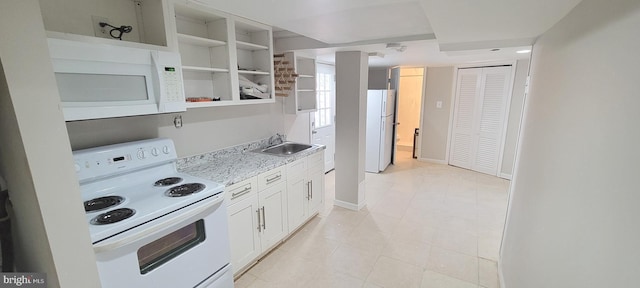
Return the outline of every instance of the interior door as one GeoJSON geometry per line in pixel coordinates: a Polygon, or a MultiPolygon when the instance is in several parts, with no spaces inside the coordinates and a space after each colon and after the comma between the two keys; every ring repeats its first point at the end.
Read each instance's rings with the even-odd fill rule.
{"type": "Polygon", "coordinates": [[[474,140],[476,123],[475,119],[477,98],[480,97],[482,68],[474,69],[459,69],[456,87],[456,97],[454,105],[455,110],[453,124],[452,138],[450,146],[450,155],[449,164],[468,169],[472,169],[475,144],[474,140]]]}
{"type": "Polygon", "coordinates": [[[508,101],[511,75],[511,66],[507,67],[497,67],[483,68],[482,79],[482,90],[480,94],[482,97],[482,105],[478,107],[480,115],[477,130],[477,147],[475,155],[475,161],[474,170],[488,174],[497,175],[498,173],[500,150],[503,140],[503,131],[505,123],[507,107],[506,106],[508,101]]]}
{"type": "Polygon", "coordinates": [[[316,77],[317,81],[316,91],[317,95],[317,111],[310,114],[310,119],[311,143],[324,145],[326,146],[324,172],[332,171],[335,166],[334,158],[335,152],[335,71],[334,66],[322,64],[318,64],[316,77]]]}
{"type": "Polygon", "coordinates": [[[451,143],[450,164],[456,166],[469,169],[488,174],[498,175],[498,164],[503,138],[503,131],[511,78],[511,66],[503,66],[499,67],[492,67],[465,69],[459,69],[458,74],[454,112],[454,123],[451,143]]]}
{"type": "Polygon", "coordinates": [[[398,108],[396,104],[398,102],[397,100],[400,94],[400,67],[395,67],[390,70],[390,77],[389,82],[390,84],[388,89],[395,93],[393,95],[394,102],[393,111],[394,116],[393,133],[392,131],[393,138],[393,142],[392,140],[393,145],[391,153],[392,153],[391,158],[391,164],[394,164],[396,161],[396,157],[397,153],[396,153],[397,133],[397,128],[401,123],[398,122],[398,108]]]}

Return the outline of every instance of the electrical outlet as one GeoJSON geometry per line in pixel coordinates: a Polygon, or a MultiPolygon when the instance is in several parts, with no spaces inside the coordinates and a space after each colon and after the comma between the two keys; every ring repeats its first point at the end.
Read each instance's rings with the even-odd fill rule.
{"type": "Polygon", "coordinates": [[[107,27],[101,27],[99,23],[103,22],[105,23],[109,23],[109,22],[108,18],[92,15],[91,18],[92,18],[94,33],[96,37],[98,37],[112,39],[110,35],[110,29],[107,27]]]}
{"type": "Polygon", "coordinates": [[[181,128],[182,126],[182,117],[181,115],[177,115],[176,117],[175,115],[174,122],[174,126],[177,128],[181,128]]]}

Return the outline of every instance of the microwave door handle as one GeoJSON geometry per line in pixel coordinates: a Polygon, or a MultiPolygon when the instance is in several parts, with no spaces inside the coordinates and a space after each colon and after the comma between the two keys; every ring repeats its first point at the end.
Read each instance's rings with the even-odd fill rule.
{"type": "Polygon", "coordinates": [[[184,221],[203,213],[211,209],[217,204],[222,202],[223,198],[218,195],[216,200],[211,202],[206,205],[194,209],[177,217],[173,217],[166,221],[162,221],[135,233],[124,238],[112,241],[107,240],[93,245],[94,253],[100,253],[115,250],[132,243],[149,235],[159,231],[168,229],[175,225],[179,225],[184,221]]]}
{"type": "Polygon", "coordinates": [[[156,99],[157,107],[159,112],[165,112],[165,105],[166,99],[162,98],[163,93],[162,89],[163,89],[162,85],[163,75],[161,70],[161,66],[159,62],[159,56],[158,51],[151,51],[151,58],[152,66],[155,72],[151,77],[153,78],[152,84],[154,93],[153,97],[157,98],[156,99]]]}

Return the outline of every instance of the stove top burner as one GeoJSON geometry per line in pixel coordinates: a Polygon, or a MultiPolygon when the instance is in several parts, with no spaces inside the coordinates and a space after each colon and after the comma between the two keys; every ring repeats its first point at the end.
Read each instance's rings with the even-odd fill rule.
{"type": "Polygon", "coordinates": [[[125,198],[118,196],[104,196],[106,197],[101,197],[89,200],[84,202],[84,206],[85,212],[90,212],[99,211],[111,207],[115,206],[121,203],[125,198]]]}
{"type": "Polygon", "coordinates": [[[154,184],[154,186],[159,187],[168,186],[176,184],[182,182],[183,179],[179,177],[169,177],[156,181],[154,184]]]}
{"type": "Polygon", "coordinates": [[[119,209],[111,210],[101,214],[95,217],[91,222],[91,224],[100,225],[110,224],[118,222],[128,218],[135,214],[135,210],[127,208],[121,208],[119,209]]]}
{"type": "Polygon", "coordinates": [[[165,195],[171,197],[180,197],[189,195],[200,192],[204,190],[206,186],[204,184],[198,183],[188,183],[171,188],[165,192],[165,195]]]}

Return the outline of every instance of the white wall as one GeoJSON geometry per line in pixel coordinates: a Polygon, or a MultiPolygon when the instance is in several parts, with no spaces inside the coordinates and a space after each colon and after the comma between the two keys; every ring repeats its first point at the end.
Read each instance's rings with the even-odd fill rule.
{"type": "Polygon", "coordinates": [[[529,59],[522,59],[517,61],[514,82],[509,110],[508,111],[507,130],[505,138],[504,152],[500,174],[511,177],[515,158],[517,138],[519,132],[525,94],[526,79],[528,74],[529,63],[529,59]]]}
{"type": "Polygon", "coordinates": [[[47,274],[48,287],[100,287],[95,259],[83,208],[62,113],[59,108],[60,102],[50,60],[38,1],[33,0],[0,1],[0,106],[0,174],[5,176],[13,205],[12,226],[18,271],[43,272],[47,274]]]}
{"type": "Polygon", "coordinates": [[[275,104],[260,104],[190,109],[182,113],[95,120],[67,122],[67,128],[73,150],[97,146],[158,137],[167,137],[173,139],[179,157],[196,155],[260,139],[267,138],[277,133],[284,134],[284,126],[282,99],[277,96],[275,104]],[[176,115],[182,115],[183,128],[174,128],[173,120],[176,115]]]}
{"type": "Polygon", "coordinates": [[[300,114],[284,114],[284,132],[288,141],[303,143],[310,143],[310,137],[311,133],[310,124],[310,113],[304,113],[300,114]]]}
{"type": "Polygon", "coordinates": [[[640,231],[638,222],[640,218],[638,175],[640,159],[640,121],[638,88],[640,60],[640,38],[638,34],[640,23],[640,0],[584,0],[562,20],[535,42],[532,61],[530,92],[526,99],[525,118],[518,150],[507,223],[502,247],[500,263],[506,288],[561,287],[599,288],[604,287],[640,287],[640,231]]]}
{"type": "Polygon", "coordinates": [[[423,109],[422,130],[420,133],[421,141],[421,152],[420,156],[422,160],[429,160],[443,163],[447,163],[446,155],[447,147],[448,129],[450,120],[451,98],[452,100],[454,77],[454,67],[429,67],[426,72],[425,97],[422,103],[423,109]],[[437,101],[442,101],[442,108],[436,108],[437,101]]]}
{"type": "Polygon", "coordinates": [[[371,67],[368,71],[368,89],[376,89],[381,90],[388,89],[389,72],[387,67],[371,67]]]}

